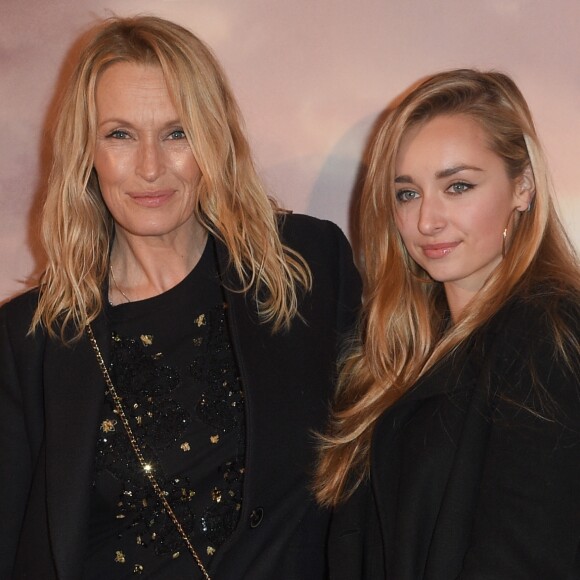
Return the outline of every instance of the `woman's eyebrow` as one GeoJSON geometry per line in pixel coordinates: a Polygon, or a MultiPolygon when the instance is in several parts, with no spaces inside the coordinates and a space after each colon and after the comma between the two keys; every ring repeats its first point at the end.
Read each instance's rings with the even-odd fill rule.
{"type": "Polygon", "coordinates": [[[484,170],[475,166],[465,165],[458,165],[440,171],[435,174],[437,179],[448,177],[457,173],[461,171],[468,170],[478,171],[482,171],[484,170]]]}

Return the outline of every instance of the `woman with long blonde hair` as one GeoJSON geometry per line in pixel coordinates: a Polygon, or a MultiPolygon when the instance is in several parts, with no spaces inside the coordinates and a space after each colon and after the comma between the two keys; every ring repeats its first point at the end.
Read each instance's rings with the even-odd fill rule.
{"type": "Polygon", "coordinates": [[[324,548],[329,513],[317,507],[308,486],[316,454],[311,432],[324,426],[341,335],[353,324],[359,299],[359,281],[346,238],[334,224],[284,212],[267,196],[256,173],[235,100],[217,60],[199,39],[179,25],[154,17],[112,18],[91,29],[62,97],[54,131],[53,160],[40,232],[48,260],[38,288],[8,302],[0,312],[0,578],[75,579],[129,578],[322,579],[326,573],[324,548]]]}
{"type": "Polygon", "coordinates": [[[323,438],[315,488],[321,504],[334,507],[329,554],[332,579],[452,580],[457,578],[530,579],[568,579],[580,574],[580,346],[580,274],[578,261],[553,208],[547,167],[527,104],[513,81],[503,73],[454,70],[427,77],[405,96],[381,121],[371,147],[368,170],[360,202],[363,293],[363,311],[357,340],[344,359],[330,425],[323,438]]]}

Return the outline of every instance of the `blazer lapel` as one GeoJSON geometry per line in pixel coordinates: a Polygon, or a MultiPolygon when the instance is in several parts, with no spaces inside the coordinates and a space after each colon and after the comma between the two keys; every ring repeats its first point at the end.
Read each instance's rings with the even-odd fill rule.
{"type": "MultiPolygon", "coordinates": [[[[78,578],[81,572],[90,507],[90,494],[99,418],[101,414],[105,387],[104,381],[91,346],[86,336],[72,346],[64,346],[58,341],[48,341],[44,367],[45,385],[47,477],[47,497],[49,532],[59,578],[68,579],[78,578]]],[[[108,361],[108,346],[107,329],[103,315],[92,326],[98,343],[108,361]]]]}

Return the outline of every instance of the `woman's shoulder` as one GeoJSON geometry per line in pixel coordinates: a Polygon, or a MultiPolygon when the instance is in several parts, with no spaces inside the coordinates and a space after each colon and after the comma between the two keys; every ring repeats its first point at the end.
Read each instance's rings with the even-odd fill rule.
{"type": "Polygon", "coordinates": [[[0,324],[6,327],[8,332],[13,335],[15,334],[25,336],[28,331],[37,306],[39,293],[38,288],[34,288],[12,298],[0,307],[0,324]]]}
{"type": "Polygon", "coordinates": [[[279,217],[281,239],[285,244],[305,257],[309,262],[313,260],[316,262],[328,260],[332,256],[341,256],[346,253],[352,260],[352,251],[346,236],[336,224],[330,221],[303,214],[289,213],[282,213],[279,217]]]}
{"type": "Polygon", "coordinates": [[[573,289],[554,291],[544,287],[539,287],[532,292],[515,295],[494,318],[492,324],[500,334],[506,338],[528,340],[534,337],[541,340],[550,340],[560,330],[578,337],[580,330],[580,293],[573,289]]]}
{"type": "Polygon", "coordinates": [[[498,314],[495,329],[493,368],[501,394],[524,408],[531,409],[542,416],[549,407],[574,410],[573,416],[580,419],[580,349],[580,301],[576,292],[551,292],[547,290],[515,298],[498,314]]]}
{"type": "Polygon", "coordinates": [[[334,222],[309,215],[291,212],[282,212],[278,216],[282,237],[286,240],[304,240],[313,242],[321,236],[331,238],[340,237],[344,236],[343,232],[334,222]]]}
{"type": "Polygon", "coordinates": [[[37,305],[39,296],[39,287],[35,287],[15,295],[4,302],[0,307],[0,312],[6,316],[17,315],[21,313],[34,311],[37,305]]]}
{"type": "Polygon", "coordinates": [[[329,302],[331,295],[331,288],[335,289],[340,301],[342,313],[345,317],[341,324],[350,329],[354,323],[354,318],[360,306],[361,284],[360,276],[354,262],[352,249],[345,235],[337,225],[330,221],[316,218],[308,215],[288,213],[280,216],[280,229],[282,242],[288,247],[302,256],[311,270],[313,277],[313,291],[318,291],[320,298],[329,302]]]}
{"type": "Polygon", "coordinates": [[[572,291],[552,291],[540,288],[533,292],[515,296],[493,317],[488,327],[492,337],[496,352],[500,353],[499,358],[511,367],[519,361],[533,361],[536,366],[544,362],[547,366],[558,360],[577,361],[580,357],[578,346],[580,342],[580,301],[578,293],[572,291]]]}

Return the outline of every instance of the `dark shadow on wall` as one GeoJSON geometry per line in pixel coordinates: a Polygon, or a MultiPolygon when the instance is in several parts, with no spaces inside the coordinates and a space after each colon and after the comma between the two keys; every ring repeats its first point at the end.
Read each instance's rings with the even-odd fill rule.
{"type": "Polygon", "coordinates": [[[366,117],[353,126],[340,140],[333,149],[323,166],[312,190],[308,211],[314,215],[333,221],[345,229],[352,246],[356,263],[360,266],[360,241],[359,212],[360,198],[367,171],[369,152],[377,130],[389,109],[381,113],[366,117]]]}
{"type": "MultiPolygon", "coordinates": [[[[360,247],[361,235],[381,235],[374,232],[362,232],[364,225],[360,223],[360,200],[366,177],[372,147],[378,131],[401,100],[424,79],[419,79],[408,88],[393,98],[381,113],[364,118],[351,128],[336,145],[324,164],[310,196],[309,213],[334,221],[340,225],[346,214],[347,218],[346,230],[352,246],[356,262],[360,267],[360,247]]],[[[385,195],[388,190],[385,184],[385,195]]]]}
{"type": "Polygon", "coordinates": [[[376,119],[375,114],[362,119],[355,125],[351,127],[337,143],[326,159],[315,182],[309,197],[308,213],[331,220],[343,228],[352,242],[354,233],[354,224],[352,213],[353,200],[357,198],[362,184],[361,180],[364,174],[363,165],[363,155],[376,119]]]}

